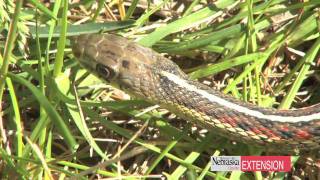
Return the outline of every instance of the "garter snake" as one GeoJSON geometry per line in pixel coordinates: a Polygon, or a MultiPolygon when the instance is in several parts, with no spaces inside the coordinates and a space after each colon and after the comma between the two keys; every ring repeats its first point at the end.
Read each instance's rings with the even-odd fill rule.
{"type": "Polygon", "coordinates": [[[94,34],[89,35],[81,35],[73,38],[71,43],[74,55],[79,61],[82,66],[103,80],[112,84],[116,84],[124,91],[136,97],[144,99],[152,103],[157,104],[184,119],[194,122],[203,127],[213,130],[219,134],[234,140],[252,144],[290,150],[294,149],[307,151],[320,148],[320,104],[301,109],[291,110],[278,110],[270,108],[264,108],[248,103],[243,102],[232,97],[214,90],[196,81],[190,79],[176,64],[149,48],[144,47],[122,37],[109,34],[104,35],[94,34]]]}

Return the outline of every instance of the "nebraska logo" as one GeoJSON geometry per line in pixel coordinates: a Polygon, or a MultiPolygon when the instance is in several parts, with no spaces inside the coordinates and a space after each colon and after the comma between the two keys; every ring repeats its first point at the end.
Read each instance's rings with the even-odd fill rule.
{"type": "Polygon", "coordinates": [[[239,170],[240,162],[240,156],[212,156],[211,159],[211,170],[214,171],[232,171],[239,170]]]}
{"type": "Polygon", "coordinates": [[[291,169],[291,160],[290,156],[212,156],[211,159],[211,170],[214,171],[233,171],[237,170],[246,171],[268,171],[289,172],[291,169]]]}

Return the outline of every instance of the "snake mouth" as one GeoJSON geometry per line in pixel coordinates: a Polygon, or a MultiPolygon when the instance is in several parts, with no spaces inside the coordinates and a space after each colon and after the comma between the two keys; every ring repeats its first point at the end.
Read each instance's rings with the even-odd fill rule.
{"type": "Polygon", "coordinates": [[[113,83],[117,85],[116,86],[120,88],[121,90],[126,91],[130,90],[130,89],[132,85],[130,78],[121,76],[119,76],[118,79],[118,83],[113,83]]]}
{"type": "Polygon", "coordinates": [[[86,60],[82,58],[78,58],[80,59],[77,59],[80,65],[85,69],[90,71],[91,72],[95,72],[96,63],[92,61],[86,61],[86,60]]]}

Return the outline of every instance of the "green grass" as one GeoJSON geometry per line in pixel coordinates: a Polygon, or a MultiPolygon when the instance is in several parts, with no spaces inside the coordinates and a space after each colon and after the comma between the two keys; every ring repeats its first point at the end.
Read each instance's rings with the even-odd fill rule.
{"type": "MultiPolygon", "coordinates": [[[[297,173],[304,170],[304,165],[299,165],[290,173],[278,173],[210,172],[209,157],[213,155],[266,155],[264,148],[233,142],[210,131],[206,132],[192,123],[168,114],[167,110],[159,109],[148,110],[152,105],[141,100],[129,99],[118,90],[94,77],[79,66],[72,54],[68,37],[87,33],[110,32],[123,35],[159,52],[169,54],[174,61],[183,58],[182,66],[191,78],[219,85],[219,89],[238,98],[261,106],[281,108],[303,107],[319,101],[319,53],[320,43],[319,32],[320,28],[319,13],[320,2],[316,0],[289,3],[284,0],[252,1],[219,0],[212,5],[208,5],[200,0],[196,0],[180,8],[179,16],[164,14],[174,7],[172,1],[165,0],[159,4],[147,4],[142,12],[138,0],[133,0],[125,15],[120,18],[117,9],[123,9],[123,4],[118,5],[113,2],[87,0],[69,5],[67,0],[58,0],[48,5],[35,0],[29,0],[27,5],[21,1],[8,0],[7,4],[0,1],[0,97],[3,115],[0,124],[1,143],[0,150],[0,177],[5,178],[37,179],[76,178],[82,179],[111,177],[116,178],[135,179],[156,178],[162,176],[172,179],[253,179],[274,178],[285,179],[295,175],[305,178],[318,178],[315,174],[306,173],[302,175],[297,173]],[[111,13],[105,8],[107,4],[120,21],[106,22],[106,15],[111,13]],[[286,18],[278,24],[271,20],[277,15],[286,18]],[[305,54],[304,58],[294,53],[291,48],[305,54]],[[167,20],[161,20],[159,16],[166,16],[167,20]]],[[[290,154],[297,162],[295,154],[290,154]]]]}

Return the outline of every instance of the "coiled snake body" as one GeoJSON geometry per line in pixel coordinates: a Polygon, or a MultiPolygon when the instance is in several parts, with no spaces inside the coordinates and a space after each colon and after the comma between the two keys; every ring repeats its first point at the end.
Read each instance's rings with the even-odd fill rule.
{"type": "Polygon", "coordinates": [[[130,94],[161,106],[176,114],[182,118],[195,122],[201,126],[215,131],[219,134],[235,140],[261,145],[267,145],[282,150],[291,150],[295,149],[304,150],[320,149],[320,104],[306,108],[294,110],[277,110],[269,108],[263,108],[247,103],[238,100],[214,90],[196,81],[188,79],[187,75],[181,71],[179,67],[171,61],[152,50],[141,46],[122,37],[114,35],[103,35],[93,34],[91,35],[83,35],[76,37],[72,40],[72,48],[76,57],[85,68],[106,81],[112,83],[116,84],[123,90],[130,94]]]}

